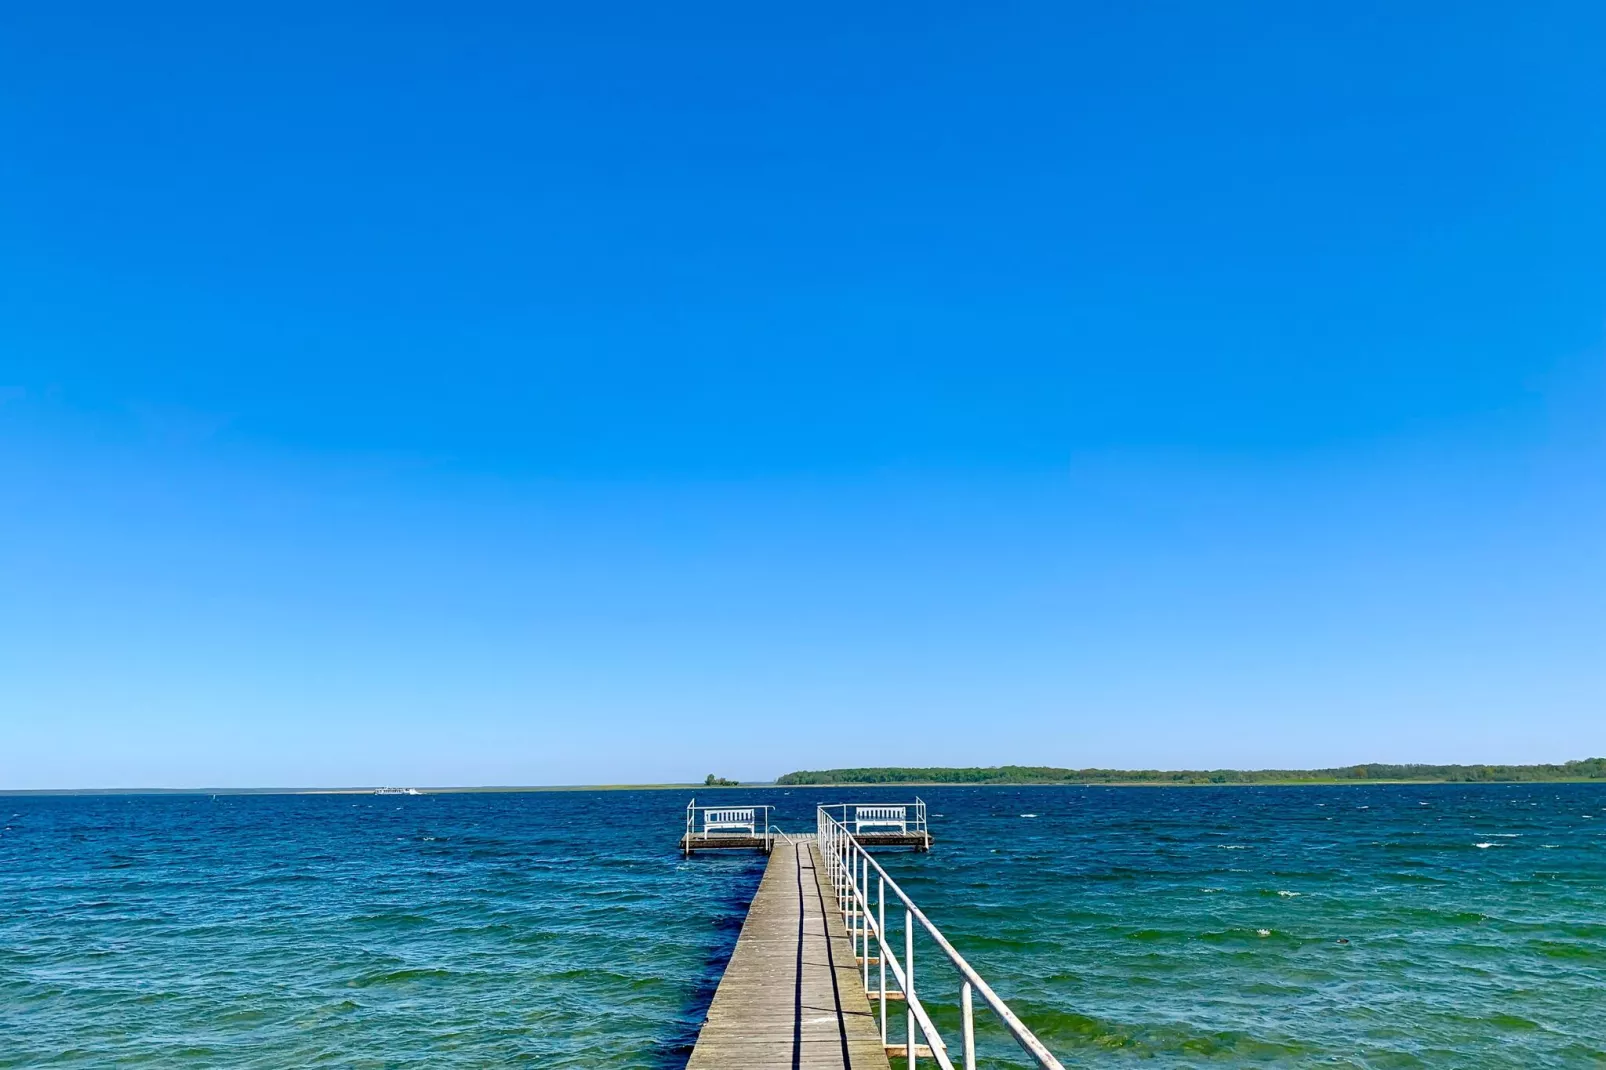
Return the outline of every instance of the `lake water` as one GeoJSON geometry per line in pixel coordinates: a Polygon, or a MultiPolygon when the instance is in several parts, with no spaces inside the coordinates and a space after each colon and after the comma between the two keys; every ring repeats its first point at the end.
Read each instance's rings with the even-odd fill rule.
{"type": "MultiPolygon", "coordinates": [[[[0,1066],[678,1067],[683,1065],[763,864],[750,855],[679,857],[674,848],[688,792],[556,792],[420,796],[0,797],[0,1066]]],[[[1264,788],[923,788],[939,843],[930,855],[884,854],[889,870],[1068,1066],[1606,1067],[1606,785],[1268,787],[1264,788]]],[[[812,829],[815,802],[911,798],[910,790],[738,789],[713,793],[719,801],[776,803],[786,829],[812,829]]],[[[933,958],[922,958],[922,988],[935,1000],[948,982],[933,958]]],[[[983,1050],[1007,1054],[996,1030],[983,1034],[983,1050]]]]}

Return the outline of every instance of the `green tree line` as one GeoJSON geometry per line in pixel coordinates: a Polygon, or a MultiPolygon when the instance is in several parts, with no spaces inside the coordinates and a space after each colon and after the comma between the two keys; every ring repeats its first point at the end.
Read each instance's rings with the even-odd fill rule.
{"type": "Polygon", "coordinates": [[[1369,763],[1360,765],[1308,770],[1163,770],[1073,769],[1043,766],[943,767],[871,767],[789,772],[776,780],[779,785],[799,785],[932,783],[941,784],[1089,784],[1093,783],[1156,784],[1233,784],[1322,782],[1403,781],[1467,783],[1486,782],[1522,782],[1606,779],[1606,758],[1594,758],[1555,764],[1517,765],[1444,765],[1369,763]]]}

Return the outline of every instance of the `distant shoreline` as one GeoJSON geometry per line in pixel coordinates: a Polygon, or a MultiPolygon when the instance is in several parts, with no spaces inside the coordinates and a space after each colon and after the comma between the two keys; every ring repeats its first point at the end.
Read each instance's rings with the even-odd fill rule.
{"type": "MultiPolygon", "coordinates": [[[[773,782],[748,782],[732,785],[710,786],[702,783],[660,784],[549,785],[499,786],[435,786],[414,788],[417,795],[467,794],[503,794],[594,791],[734,791],[763,789],[800,790],[825,790],[847,788],[929,788],[936,787],[1011,788],[1032,787],[1055,788],[1218,788],[1366,786],[1459,786],[1535,784],[1606,784],[1606,778],[1582,776],[1542,779],[1489,779],[1485,780],[1349,778],[1212,782],[1206,781],[1011,781],[997,780],[969,783],[946,781],[900,781],[896,782],[846,781],[818,784],[784,784],[773,782]]],[[[362,787],[333,788],[95,788],[73,789],[0,789],[0,797],[229,796],[343,795],[354,796],[382,795],[378,788],[362,787]]],[[[380,797],[408,797],[386,792],[380,797]]]]}
{"type": "Polygon", "coordinates": [[[1325,768],[1199,769],[1136,769],[1002,765],[982,767],[846,767],[788,772],[775,780],[781,786],[822,785],[841,786],[939,784],[964,785],[993,784],[1032,785],[1066,784],[1127,786],[1270,785],[1373,783],[1518,783],[1606,780],[1606,757],[1539,764],[1448,764],[1372,762],[1325,768]]]}
{"type": "MultiPolygon", "coordinates": [[[[230,787],[182,788],[142,787],[135,788],[4,789],[0,789],[0,797],[39,796],[104,796],[293,795],[384,795],[388,797],[405,797],[405,792],[384,791],[381,787],[230,787]]],[[[438,786],[415,787],[411,789],[418,794],[454,794],[642,790],[725,790],[700,783],[675,784],[658,784],[438,786]]],[[[727,787],[771,787],[775,782],[751,782],[727,787]]]]}

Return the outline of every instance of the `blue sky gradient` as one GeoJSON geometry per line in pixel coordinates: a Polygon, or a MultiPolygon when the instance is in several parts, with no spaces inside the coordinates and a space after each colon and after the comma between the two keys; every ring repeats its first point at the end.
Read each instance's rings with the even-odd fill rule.
{"type": "Polygon", "coordinates": [[[809,7],[608,5],[572,10],[460,5],[36,6],[0,18],[0,787],[655,782],[845,764],[1324,765],[1366,760],[1533,761],[1606,753],[1606,71],[1606,8],[1593,4],[1295,7],[1265,4],[809,7]]]}

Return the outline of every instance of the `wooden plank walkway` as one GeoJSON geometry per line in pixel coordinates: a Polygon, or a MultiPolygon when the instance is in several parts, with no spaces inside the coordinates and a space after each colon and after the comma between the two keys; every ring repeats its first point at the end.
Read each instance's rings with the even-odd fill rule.
{"type": "Polygon", "coordinates": [[[836,910],[829,874],[813,840],[792,843],[777,841],[739,936],[739,940],[709,1009],[686,1070],[891,1070],[845,927],[836,910]]]}

